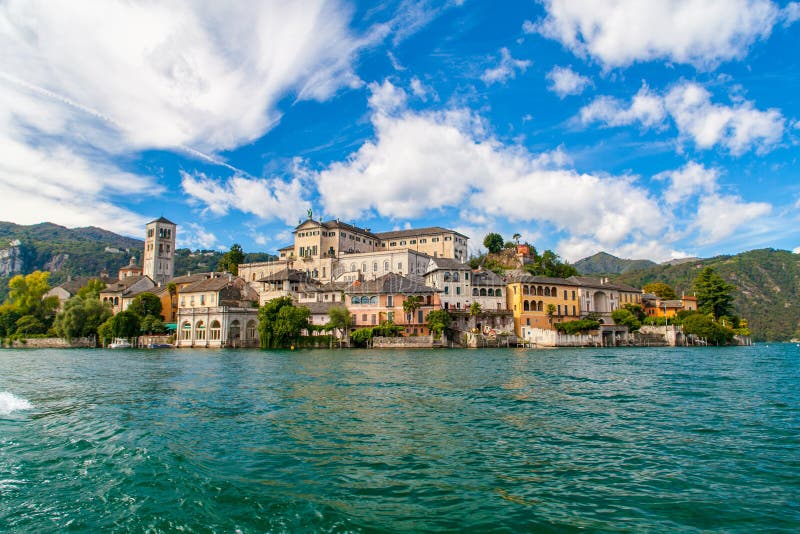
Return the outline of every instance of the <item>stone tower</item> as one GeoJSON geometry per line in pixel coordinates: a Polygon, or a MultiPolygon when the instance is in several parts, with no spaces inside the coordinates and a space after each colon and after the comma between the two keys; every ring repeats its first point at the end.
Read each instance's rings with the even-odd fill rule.
{"type": "Polygon", "coordinates": [[[174,258],[176,238],[176,224],[168,220],[162,216],[146,225],[146,235],[143,262],[143,274],[149,277],[159,285],[163,285],[174,277],[174,258]]]}

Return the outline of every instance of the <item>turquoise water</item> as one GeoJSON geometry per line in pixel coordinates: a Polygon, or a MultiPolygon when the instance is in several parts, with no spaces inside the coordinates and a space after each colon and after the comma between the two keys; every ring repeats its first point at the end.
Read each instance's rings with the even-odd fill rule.
{"type": "Polygon", "coordinates": [[[601,530],[630,531],[798,531],[800,522],[800,348],[788,344],[740,348],[439,351],[204,351],[0,350],[0,532],[54,532],[143,531],[228,532],[461,531],[492,532],[601,530]]]}

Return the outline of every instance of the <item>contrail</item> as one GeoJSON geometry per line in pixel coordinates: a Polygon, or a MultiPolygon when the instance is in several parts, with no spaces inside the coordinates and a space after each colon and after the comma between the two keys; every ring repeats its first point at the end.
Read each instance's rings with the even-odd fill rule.
{"type": "MultiPolygon", "coordinates": [[[[110,117],[96,110],[79,103],[69,98],[42,87],[30,83],[15,77],[5,72],[0,71],[0,77],[10,83],[24,88],[30,91],[65,104],[69,106],[101,120],[113,126],[119,130],[124,131],[122,124],[110,117]]],[[[227,168],[239,174],[252,178],[256,178],[248,172],[231,165],[215,157],[188,146],[184,145],[178,145],[175,147],[191,155],[204,160],[213,164],[227,168]]]]}

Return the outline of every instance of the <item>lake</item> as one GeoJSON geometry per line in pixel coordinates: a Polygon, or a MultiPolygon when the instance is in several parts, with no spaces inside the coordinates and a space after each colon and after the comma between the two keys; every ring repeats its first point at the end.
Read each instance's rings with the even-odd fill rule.
{"type": "Polygon", "coordinates": [[[692,348],[290,351],[228,350],[0,350],[0,532],[184,531],[189,532],[407,532],[462,531],[491,532],[604,530],[613,531],[800,531],[800,348],[792,344],[762,344],[751,347],[692,348]]]}

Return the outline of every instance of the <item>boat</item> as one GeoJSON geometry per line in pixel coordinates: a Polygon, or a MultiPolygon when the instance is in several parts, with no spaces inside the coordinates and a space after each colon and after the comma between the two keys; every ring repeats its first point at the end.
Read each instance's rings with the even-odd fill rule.
{"type": "Polygon", "coordinates": [[[110,343],[106,348],[113,349],[130,348],[132,347],[131,343],[127,340],[123,338],[115,338],[112,343],[110,343]]]}
{"type": "Polygon", "coordinates": [[[151,343],[147,345],[148,350],[149,349],[158,349],[173,348],[173,345],[165,343],[151,343]]]}

